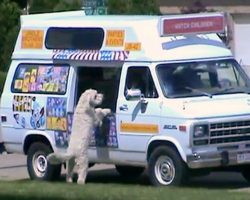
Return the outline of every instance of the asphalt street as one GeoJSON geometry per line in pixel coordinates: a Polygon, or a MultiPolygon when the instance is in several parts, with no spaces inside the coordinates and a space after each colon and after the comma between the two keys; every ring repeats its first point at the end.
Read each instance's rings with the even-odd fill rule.
{"type": "MultiPolygon", "coordinates": [[[[215,172],[207,176],[197,178],[193,178],[188,182],[187,186],[192,187],[217,188],[215,189],[222,188],[234,189],[245,188],[249,188],[249,183],[242,177],[240,173],[228,172],[215,172]]],[[[98,183],[118,183],[133,184],[150,185],[150,183],[147,174],[145,173],[139,178],[130,179],[122,178],[119,175],[116,171],[113,165],[107,165],[99,164],[89,169],[88,177],[87,178],[87,182],[98,183]]],[[[30,180],[27,172],[26,163],[26,156],[17,154],[0,154],[0,181],[5,180],[3,181],[24,180],[30,180]]],[[[64,176],[65,174],[63,169],[62,174],[62,181],[65,181],[64,176]]]]}
{"type": "Polygon", "coordinates": [[[27,179],[28,177],[28,175],[26,167],[26,157],[22,155],[14,154],[7,154],[3,153],[5,154],[0,155],[0,180],[12,180],[27,179]]]}
{"type": "MultiPolygon", "coordinates": [[[[0,154],[0,180],[16,180],[29,179],[29,176],[27,171],[26,162],[26,156],[19,154],[10,154],[2,153],[4,154],[0,154]]],[[[95,165],[94,167],[90,168],[89,172],[90,171],[94,171],[107,170],[114,170],[114,166],[112,165],[95,165]]],[[[62,170],[62,175],[64,174],[64,170],[62,170]]]]}

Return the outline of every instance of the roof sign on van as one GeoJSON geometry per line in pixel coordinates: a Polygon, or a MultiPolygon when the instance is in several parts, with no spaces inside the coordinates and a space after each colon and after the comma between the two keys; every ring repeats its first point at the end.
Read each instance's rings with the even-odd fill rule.
{"type": "Polygon", "coordinates": [[[128,42],[126,43],[125,44],[125,50],[128,51],[141,51],[141,43],[137,42],[128,42]]]}
{"type": "Polygon", "coordinates": [[[43,46],[44,32],[43,30],[22,30],[22,34],[21,47],[23,49],[42,49],[43,46]]]}
{"type": "Polygon", "coordinates": [[[124,43],[125,33],[125,31],[123,30],[107,30],[106,37],[106,46],[109,47],[122,47],[124,43]]]}
{"type": "Polygon", "coordinates": [[[195,14],[172,17],[171,18],[167,17],[162,17],[161,20],[161,36],[174,35],[196,34],[213,33],[223,33],[225,28],[224,15],[220,13],[216,13],[216,14],[195,14]]]}

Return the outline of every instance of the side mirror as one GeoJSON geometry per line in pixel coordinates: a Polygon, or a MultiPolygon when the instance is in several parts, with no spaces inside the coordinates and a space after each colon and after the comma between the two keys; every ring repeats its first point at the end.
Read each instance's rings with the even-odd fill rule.
{"type": "Polygon", "coordinates": [[[140,100],[143,95],[142,94],[140,89],[127,89],[126,94],[126,99],[131,100],[131,99],[136,100],[140,100]]]}

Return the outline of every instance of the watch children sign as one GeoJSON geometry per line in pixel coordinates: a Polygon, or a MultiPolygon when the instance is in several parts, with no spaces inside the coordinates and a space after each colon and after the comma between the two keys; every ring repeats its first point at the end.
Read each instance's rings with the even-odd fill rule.
{"type": "Polygon", "coordinates": [[[162,25],[161,36],[172,35],[194,34],[207,33],[219,33],[224,32],[225,27],[224,16],[221,14],[215,14],[217,15],[212,14],[214,15],[197,16],[193,16],[191,15],[187,17],[183,17],[167,18],[162,17],[162,25]]]}

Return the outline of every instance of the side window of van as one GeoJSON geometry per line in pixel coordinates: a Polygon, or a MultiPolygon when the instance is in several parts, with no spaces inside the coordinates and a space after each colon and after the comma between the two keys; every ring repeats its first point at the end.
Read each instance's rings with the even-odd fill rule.
{"type": "Polygon", "coordinates": [[[90,27],[79,28],[73,27],[75,28],[63,27],[50,27],[47,32],[47,33],[45,41],[45,45],[47,49],[80,49],[97,50],[101,49],[103,43],[104,37],[104,31],[102,28],[90,27]]]}
{"type": "Polygon", "coordinates": [[[141,93],[143,94],[145,98],[157,98],[158,96],[158,94],[150,71],[148,67],[130,67],[127,72],[126,85],[124,93],[125,97],[126,91],[128,89],[140,89],[141,93]]]}
{"type": "Polygon", "coordinates": [[[14,93],[24,93],[45,94],[65,94],[66,92],[68,75],[69,73],[69,66],[65,65],[42,64],[19,64],[15,72],[14,77],[12,81],[11,90],[14,93]]]}

